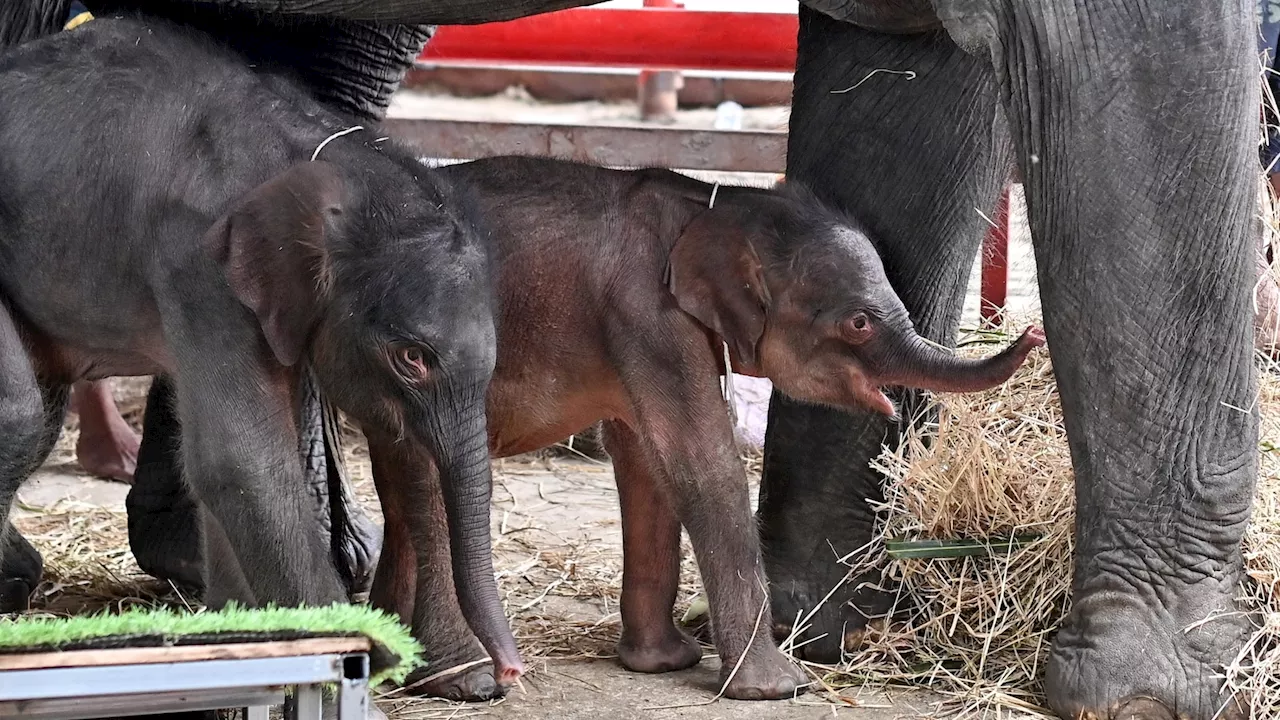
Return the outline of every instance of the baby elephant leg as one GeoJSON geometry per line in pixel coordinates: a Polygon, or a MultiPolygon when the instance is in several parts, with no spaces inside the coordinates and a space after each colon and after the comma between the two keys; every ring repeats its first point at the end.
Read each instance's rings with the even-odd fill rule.
{"type": "Polygon", "coordinates": [[[47,457],[59,435],[66,408],[68,392],[66,386],[41,387],[16,327],[4,306],[0,303],[0,614],[27,609],[30,595],[41,577],[42,565],[39,554],[8,520],[18,488],[47,457]]]}
{"type": "MultiPolygon", "coordinates": [[[[131,550],[146,573],[195,589],[201,588],[200,509],[180,476],[181,434],[172,382],[166,377],[157,375],[148,394],[142,441],[134,485],[126,499],[131,550]]],[[[359,506],[343,467],[336,413],[322,403],[313,378],[305,373],[300,380],[299,426],[301,430],[299,452],[310,496],[315,502],[315,522],[330,538],[334,563],[353,597],[367,591],[381,540],[379,529],[359,506]]]]}
{"type": "Polygon", "coordinates": [[[672,613],[679,587],[681,525],[655,475],[660,471],[654,467],[633,431],[617,422],[604,424],[604,443],[612,458],[621,507],[624,559],[621,611],[623,628],[618,650],[622,665],[631,671],[653,673],[681,670],[694,666],[701,660],[702,651],[697,641],[675,625],[672,613]]]}
{"type": "Polygon", "coordinates": [[[453,577],[448,524],[438,471],[429,456],[410,442],[397,442],[366,431],[374,480],[384,514],[384,540],[369,600],[374,607],[396,615],[412,626],[414,635],[424,647],[424,666],[409,676],[406,685],[414,694],[465,701],[480,701],[502,696],[504,690],[495,682],[492,662],[466,622],[458,602],[453,577]],[[414,479],[425,479],[429,492],[414,492],[414,479]],[[410,530],[418,526],[417,536],[410,530]]]}
{"type": "Polygon", "coordinates": [[[171,581],[183,588],[202,589],[201,524],[200,509],[182,480],[180,468],[181,442],[174,390],[171,380],[164,376],[156,376],[149,391],[143,419],[143,431],[133,486],[126,497],[126,506],[130,547],[141,569],[154,577],[171,581]]]}
{"type": "Polygon", "coordinates": [[[708,599],[714,641],[719,655],[724,696],[735,699],[752,700],[792,697],[803,685],[805,675],[778,650],[772,639],[773,624],[756,523],[752,513],[745,471],[737,452],[726,407],[714,380],[718,371],[709,358],[686,350],[664,357],[661,349],[653,348],[642,366],[646,372],[633,376],[627,387],[637,414],[636,433],[662,487],[663,493],[689,534],[708,599]]]}

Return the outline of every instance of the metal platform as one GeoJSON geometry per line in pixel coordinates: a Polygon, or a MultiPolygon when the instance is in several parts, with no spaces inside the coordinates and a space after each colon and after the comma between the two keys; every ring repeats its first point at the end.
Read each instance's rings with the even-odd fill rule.
{"type": "Polygon", "coordinates": [[[31,720],[72,720],[206,710],[241,709],[243,720],[267,720],[270,706],[283,705],[287,720],[320,720],[324,687],[336,687],[334,698],[338,720],[364,720],[367,715],[370,642],[365,638],[340,637],[289,641],[0,655],[0,718],[23,718],[31,720]]]}

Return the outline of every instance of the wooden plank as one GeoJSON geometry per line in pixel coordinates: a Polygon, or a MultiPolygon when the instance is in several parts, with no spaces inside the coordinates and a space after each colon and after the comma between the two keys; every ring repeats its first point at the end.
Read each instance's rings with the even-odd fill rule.
{"type": "MultiPolygon", "coordinates": [[[[545,66],[498,66],[434,63],[418,65],[409,70],[401,84],[402,89],[425,89],[442,90],[455,97],[485,97],[501,93],[512,87],[520,87],[536,100],[558,103],[586,101],[636,101],[639,71],[634,69],[580,68],[545,66]]],[[[724,101],[734,101],[746,107],[788,105],[794,88],[789,74],[772,73],[747,76],[731,73],[708,74],[681,72],[682,84],[678,99],[680,108],[713,107],[724,101]]]]}
{"type": "Polygon", "coordinates": [[[181,646],[62,651],[0,655],[0,671],[60,668],[155,664],[199,661],[269,658],[370,652],[372,643],[366,637],[332,637],[270,642],[235,643],[181,646]]]}
{"type": "Polygon", "coordinates": [[[395,117],[386,120],[383,127],[389,135],[413,147],[427,157],[460,160],[468,160],[501,155],[531,155],[573,160],[611,167],[658,167],[691,170],[780,173],[785,172],[787,133],[782,131],[746,130],[708,130],[660,127],[487,122],[395,117]]]}

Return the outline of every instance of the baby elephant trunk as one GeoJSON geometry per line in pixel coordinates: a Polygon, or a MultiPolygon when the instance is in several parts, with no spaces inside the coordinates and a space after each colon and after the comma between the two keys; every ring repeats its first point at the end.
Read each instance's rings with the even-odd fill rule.
{"type": "Polygon", "coordinates": [[[913,332],[905,344],[894,352],[885,364],[880,380],[886,385],[895,385],[923,389],[938,392],[974,392],[988,389],[1006,382],[1021,365],[1031,351],[1045,344],[1045,337],[1039,328],[1033,326],[1026,329],[1016,342],[997,355],[983,359],[970,359],[957,357],[929,343],[913,332]]]}
{"type": "Polygon", "coordinates": [[[469,413],[461,413],[451,419],[453,438],[437,450],[448,520],[453,570],[459,603],[469,626],[494,661],[495,680],[504,687],[511,685],[523,672],[523,666],[498,593],[492,561],[489,524],[492,481],[490,471],[488,440],[482,405],[476,404],[469,413]]]}

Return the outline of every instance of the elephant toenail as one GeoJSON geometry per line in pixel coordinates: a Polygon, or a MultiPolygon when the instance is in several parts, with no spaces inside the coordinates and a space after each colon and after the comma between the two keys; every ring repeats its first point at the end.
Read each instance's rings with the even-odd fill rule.
{"type": "Polygon", "coordinates": [[[867,629],[863,628],[859,628],[845,633],[843,640],[843,650],[847,653],[854,652],[862,647],[867,636],[867,629]]]}
{"type": "Polygon", "coordinates": [[[1110,713],[1112,720],[1178,720],[1174,712],[1163,703],[1156,699],[1148,696],[1133,696],[1119,702],[1110,713]]]}

